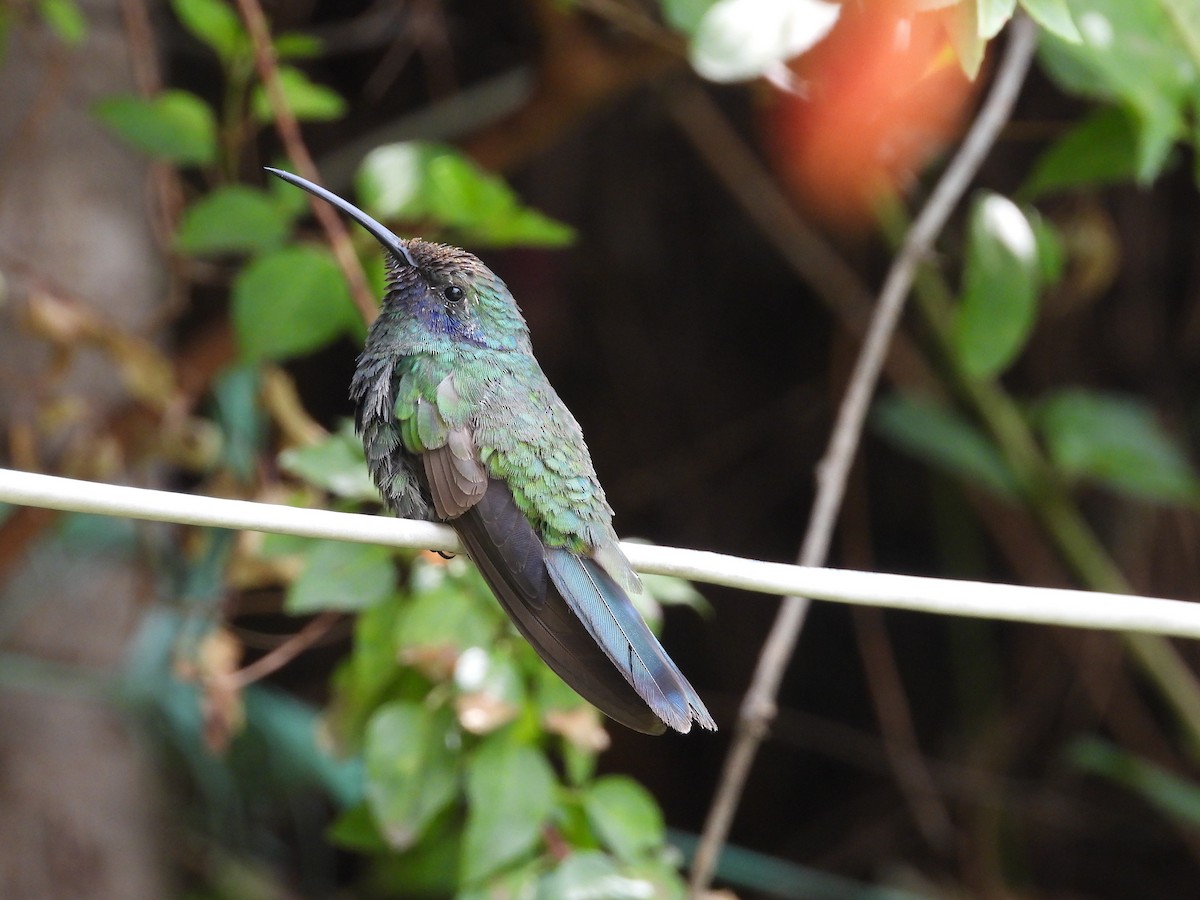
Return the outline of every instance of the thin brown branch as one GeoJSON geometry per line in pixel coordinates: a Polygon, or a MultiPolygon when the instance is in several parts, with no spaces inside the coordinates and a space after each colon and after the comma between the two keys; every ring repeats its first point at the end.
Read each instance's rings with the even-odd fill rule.
{"type": "MultiPolygon", "coordinates": [[[[266,17],[258,0],[237,0],[237,5],[246,24],[254,50],[255,63],[274,117],[276,129],[289,159],[299,174],[308,180],[319,183],[320,175],[303,139],[299,124],[288,104],[279,79],[277,61],[266,17]]],[[[367,323],[372,322],[378,313],[377,302],[370,289],[362,266],[354,249],[346,226],[332,207],[310,196],[308,201],[328,239],[335,257],[349,285],[352,299],[367,323]]]]}
{"type": "Polygon", "coordinates": [[[58,522],[60,514],[54,511],[29,507],[22,507],[11,512],[0,525],[0,587],[6,583],[10,574],[17,566],[28,562],[28,554],[33,545],[47,534],[52,526],[58,522]]]}
{"type": "MultiPolygon", "coordinates": [[[[1025,78],[1036,44],[1036,28],[1025,16],[1017,16],[1010,27],[1008,44],[993,86],[956,155],[939,180],[891,266],[837,418],[826,455],[818,467],[818,491],[799,557],[801,565],[818,566],[825,560],[868,408],[919,264],[931,251],[934,243],[1007,121],[1025,78]]],[[[758,748],[774,715],[778,687],[804,624],[810,601],[802,596],[785,598],[759,658],[754,677],[741,708],[737,728],[710,810],[693,865],[690,884],[694,896],[700,896],[709,886],[721,846],[726,838],[758,748]]]]}
{"type": "Polygon", "coordinates": [[[687,56],[687,43],[683,36],[661,24],[636,5],[618,0],[577,0],[576,5],[580,10],[594,14],[631,35],[669,54],[682,59],[687,56]]]}
{"type": "Polygon", "coordinates": [[[155,95],[162,87],[161,75],[154,37],[154,29],[144,0],[121,0],[121,11],[130,49],[130,63],[133,79],[139,95],[146,97],[155,95]]]}
{"type": "Polygon", "coordinates": [[[376,102],[383,98],[414,54],[422,56],[431,95],[435,98],[446,97],[456,92],[458,83],[444,10],[440,0],[418,0],[407,5],[408,19],[399,36],[386,51],[364,84],[363,95],[376,102]]]}
{"type": "Polygon", "coordinates": [[[939,851],[947,851],[951,846],[954,835],[953,822],[922,755],[900,673],[887,633],[883,613],[877,609],[858,608],[851,613],[872,702],[884,737],[887,759],[919,831],[930,846],[939,851]]]}
{"type": "MultiPolygon", "coordinates": [[[[911,706],[882,611],[877,609],[857,608],[851,614],[868,691],[883,740],[888,765],[918,830],[930,847],[945,856],[952,850],[955,836],[954,823],[920,745],[911,706]]],[[[842,516],[841,537],[841,554],[844,562],[854,568],[872,569],[876,562],[870,536],[870,508],[867,485],[860,465],[854,469],[854,481],[848,491],[842,516]]]]}
{"type": "Polygon", "coordinates": [[[274,673],[321,640],[339,620],[342,614],[334,610],[327,610],[315,617],[298,632],[274,649],[254,662],[224,677],[223,687],[239,690],[274,673]]]}

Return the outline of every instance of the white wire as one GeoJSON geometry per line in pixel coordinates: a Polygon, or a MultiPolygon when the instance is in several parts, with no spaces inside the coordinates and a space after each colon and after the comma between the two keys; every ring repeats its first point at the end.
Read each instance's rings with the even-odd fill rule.
{"type": "MultiPolygon", "coordinates": [[[[622,546],[637,570],[774,595],[800,595],[822,600],[942,614],[1200,638],[1200,604],[1170,599],[799,566],[753,560],[716,553],[627,542],[622,546]]],[[[0,501],[27,506],[192,525],[259,531],[408,548],[462,551],[453,530],[433,523],[168,492],[0,469],[0,501]]]]}

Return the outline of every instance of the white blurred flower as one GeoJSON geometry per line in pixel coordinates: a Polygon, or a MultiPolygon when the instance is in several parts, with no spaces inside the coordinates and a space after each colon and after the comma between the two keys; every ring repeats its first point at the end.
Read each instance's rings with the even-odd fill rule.
{"type": "Polygon", "coordinates": [[[780,64],[808,50],[826,36],[838,20],[841,10],[840,5],[819,0],[719,0],[704,15],[693,37],[690,53],[691,65],[702,77],[719,82],[732,82],[752,79],[777,69],[780,64]]]}
{"type": "Polygon", "coordinates": [[[1032,262],[1036,255],[1036,240],[1032,228],[1024,214],[1011,200],[993,193],[983,201],[982,218],[987,231],[994,235],[1016,258],[1024,262],[1032,262]]]}

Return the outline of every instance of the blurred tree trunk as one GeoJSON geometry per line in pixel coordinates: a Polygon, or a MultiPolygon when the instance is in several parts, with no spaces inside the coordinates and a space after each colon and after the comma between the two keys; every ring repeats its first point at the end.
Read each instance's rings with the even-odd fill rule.
{"type": "MultiPolygon", "coordinates": [[[[85,43],[68,47],[34,19],[12,27],[0,69],[0,277],[0,422],[4,463],[132,480],[105,428],[115,412],[129,402],[112,357],[94,348],[71,348],[70,314],[35,326],[31,311],[81,311],[134,334],[152,338],[165,285],[163,264],[146,217],[148,165],[104,133],[89,110],[102,97],[132,90],[131,60],[118,0],[94,0],[81,4],[89,25],[85,43]],[[56,347],[44,337],[58,333],[56,347]]],[[[57,685],[13,662],[30,659],[100,671],[97,686],[114,674],[152,585],[136,554],[135,533],[123,523],[102,522],[97,529],[62,528],[67,519],[19,511],[9,514],[0,536],[0,672],[0,884],[5,897],[158,898],[167,894],[155,785],[135,739],[117,712],[101,698],[57,685]]]]}

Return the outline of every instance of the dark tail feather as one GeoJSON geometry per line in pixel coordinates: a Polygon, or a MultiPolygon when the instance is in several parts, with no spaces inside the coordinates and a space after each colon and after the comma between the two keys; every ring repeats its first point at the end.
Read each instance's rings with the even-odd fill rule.
{"type": "Polygon", "coordinates": [[[627,595],[608,573],[593,560],[560,548],[546,548],[547,571],[558,590],[592,637],[657,716],[673,729],[687,733],[694,720],[707,729],[715,729],[715,725],[698,696],[651,632],[627,595]]]}
{"type": "Polygon", "coordinates": [[[694,706],[696,720],[706,727],[715,727],[698,698],[650,633],[626,597],[607,574],[592,564],[607,592],[615,591],[624,605],[611,596],[608,604],[621,610],[614,622],[621,624],[638,639],[627,645],[648,662],[643,671],[624,662],[629,654],[623,650],[614,656],[595,635],[598,631],[607,636],[613,627],[597,629],[595,622],[603,619],[592,611],[605,603],[593,596],[575,596],[570,563],[557,555],[580,559],[564,551],[548,550],[513,500],[506,484],[492,479],[485,495],[475,506],[452,521],[473,561],[515,625],[547,664],[578,693],[621,724],[643,733],[656,734],[664,731],[664,722],[681,731],[689,730],[693,717],[688,708],[694,706]]]}

